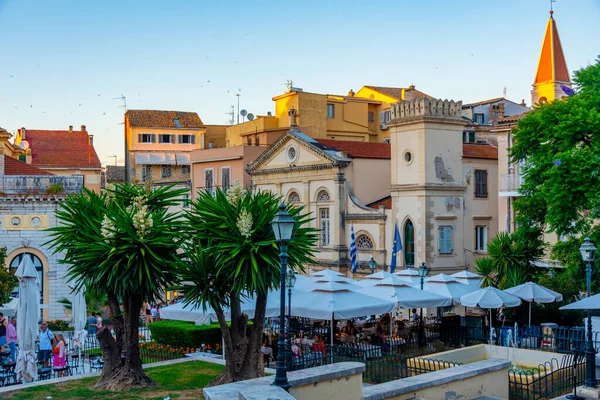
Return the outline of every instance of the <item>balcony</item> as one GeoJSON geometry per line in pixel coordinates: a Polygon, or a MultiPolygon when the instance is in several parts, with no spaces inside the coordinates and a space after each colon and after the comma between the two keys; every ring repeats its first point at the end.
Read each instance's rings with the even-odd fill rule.
{"type": "Polygon", "coordinates": [[[519,191],[522,181],[522,175],[513,173],[511,174],[506,174],[501,176],[500,188],[499,195],[501,197],[515,197],[523,195],[519,191]]]}
{"type": "Polygon", "coordinates": [[[2,177],[3,181],[3,185],[2,192],[9,195],[22,194],[46,194],[51,187],[61,186],[63,189],[55,194],[69,194],[81,192],[84,185],[84,178],[82,175],[72,176],[30,175],[6,175],[2,177]]]}

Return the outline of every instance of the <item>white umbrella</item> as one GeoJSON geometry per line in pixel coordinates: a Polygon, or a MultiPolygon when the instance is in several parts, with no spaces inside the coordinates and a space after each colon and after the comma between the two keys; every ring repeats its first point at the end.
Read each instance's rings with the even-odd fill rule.
{"type": "Polygon", "coordinates": [[[368,295],[398,302],[402,308],[412,308],[435,307],[439,307],[452,305],[452,299],[448,297],[443,296],[423,290],[416,289],[407,284],[407,282],[393,275],[392,277],[378,281],[375,285],[363,288],[358,292],[368,295]]]}
{"type": "Polygon", "coordinates": [[[416,288],[420,289],[420,281],[421,279],[419,275],[417,270],[413,268],[406,268],[406,269],[393,273],[393,275],[397,276],[402,279],[408,282],[412,286],[416,288]]]}
{"type": "Polygon", "coordinates": [[[481,288],[482,276],[478,274],[465,270],[449,275],[461,283],[466,284],[475,288],[476,290],[481,288]]]}
{"type": "Polygon", "coordinates": [[[487,287],[465,295],[460,298],[460,303],[465,306],[472,307],[479,307],[483,309],[490,309],[490,345],[493,341],[492,336],[493,329],[492,328],[492,309],[497,309],[504,306],[509,307],[515,307],[521,305],[521,299],[518,297],[506,292],[493,287],[487,287]]]}
{"type": "Polygon", "coordinates": [[[74,293],[73,296],[72,305],[73,323],[75,331],[75,345],[78,349],[79,357],[81,363],[81,350],[87,336],[87,332],[85,328],[87,316],[87,308],[85,298],[85,288],[82,288],[81,290],[74,293]]]}
{"type": "Polygon", "coordinates": [[[38,323],[40,312],[40,289],[38,279],[38,275],[30,256],[24,256],[21,261],[15,274],[19,279],[19,302],[17,314],[19,319],[17,326],[17,339],[19,346],[19,351],[16,365],[17,381],[22,379],[26,382],[37,380],[37,372],[35,351],[35,344],[38,334],[38,323]]]}
{"type": "Polygon", "coordinates": [[[345,276],[344,274],[330,269],[326,269],[310,274],[311,277],[319,277],[338,276],[345,276]]]}
{"type": "Polygon", "coordinates": [[[441,273],[425,279],[424,289],[430,292],[438,294],[443,296],[452,298],[455,303],[460,303],[461,296],[473,292],[477,289],[459,282],[457,279],[445,274],[441,273]]]}
{"type": "Polygon", "coordinates": [[[161,319],[176,320],[193,322],[199,325],[209,324],[211,320],[210,314],[215,312],[211,307],[207,307],[206,313],[200,304],[196,309],[193,304],[186,305],[185,307],[183,301],[160,309],[160,315],[161,319]]]}
{"type": "Polygon", "coordinates": [[[365,287],[371,286],[376,284],[382,280],[388,278],[392,277],[392,276],[398,279],[400,279],[398,277],[388,272],[384,271],[379,271],[381,272],[374,273],[367,276],[364,279],[357,282],[358,285],[365,287]]]}
{"type": "Polygon", "coordinates": [[[549,303],[562,301],[563,297],[560,293],[553,291],[533,282],[528,282],[521,285],[511,288],[505,290],[505,292],[515,295],[525,301],[529,302],[529,325],[531,325],[531,314],[532,302],[541,303],[549,303]]]}
{"type": "Polygon", "coordinates": [[[18,298],[12,298],[9,303],[0,306],[0,312],[4,314],[6,316],[14,316],[18,307],[18,298]]]}
{"type": "MultiPolygon", "coordinates": [[[[325,276],[313,276],[303,279],[296,281],[294,288],[299,288],[306,291],[311,289],[315,287],[315,285],[330,283],[334,283],[354,285],[358,285],[358,281],[338,275],[329,275],[325,276]]],[[[349,288],[353,291],[355,289],[349,288]]]]}
{"type": "Polygon", "coordinates": [[[583,310],[592,309],[600,309],[600,293],[595,295],[591,296],[570,304],[560,307],[560,310],[578,310],[585,309],[583,310]]]}

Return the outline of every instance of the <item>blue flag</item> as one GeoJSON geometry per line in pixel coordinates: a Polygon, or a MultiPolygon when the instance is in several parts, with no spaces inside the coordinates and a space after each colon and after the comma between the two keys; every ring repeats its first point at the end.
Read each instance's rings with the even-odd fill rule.
{"type": "Polygon", "coordinates": [[[355,273],[358,267],[357,250],[353,225],[352,224],[351,231],[350,249],[351,265],[351,273],[355,273]]]}
{"type": "Polygon", "coordinates": [[[397,253],[401,251],[402,250],[402,246],[401,239],[398,226],[397,221],[395,223],[394,234],[394,238],[392,251],[392,255],[390,267],[390,273],[393,273],[395,271],[397,264],[397,253]]]}

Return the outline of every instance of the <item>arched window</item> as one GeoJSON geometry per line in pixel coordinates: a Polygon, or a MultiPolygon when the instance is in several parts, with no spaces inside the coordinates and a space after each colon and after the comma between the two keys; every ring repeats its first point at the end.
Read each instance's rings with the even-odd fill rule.
{"type": "Polygon", "coordinates": [[[330,201],[330,197],[328,192],[326,191],[328,190],[320,190],[322,191],[318,192],[317,198],[317,202],[326,202],[330,201]]]}
{"type": "Polygon", "coordinates": [[[359,235],[356,239],[357,250],[373,250],[374,246],[373,242],[369,236],[365,234],[359,234],[359,235]]]}
{"type": "Polygon", "coordinates": [[[302,202],[298,193],[294,191],[293,191],[289,194],[288,199],[288,203],[297,203],[302,202]]]}
{"type": "Polygon", "coordinates": [[[411,267],[415,265],[414,258],[414,227],[412,222],[409,218],[406,222],[404,226],[404,256],[405,266],[407,267],[411,266],[411,267]]]}
{"type": "MultiPolygon", "coordinates": [[[[41,260],[35,254],[25,252],[18,255],[13,258],[8,268],[14,269],[12,268],[17,269],[22,260],[24,256],[30,256],[32,260],[33,264],[36,269],[40,286],[40,297],[41,305],[43,302],[43,293],[44,295],[43,286],[43,265],[41,260]]],[[[12,295],[18,296],[19,290],[18,285],[13,291],[12,295]]]]}

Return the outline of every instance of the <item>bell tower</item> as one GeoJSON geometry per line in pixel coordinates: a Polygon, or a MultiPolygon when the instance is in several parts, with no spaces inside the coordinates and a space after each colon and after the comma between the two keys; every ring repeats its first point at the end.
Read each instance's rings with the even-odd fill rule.
{"type": "Polygon", "coordinates": [[[532,104],[551,102],[567,95],[563,90],[561,86],[571,88],[571,83],[555,19],[553,17],[553,11],[551,10],[549,19],[547,23],[536,74],[533,85],[532,96],[532,104]]]}

